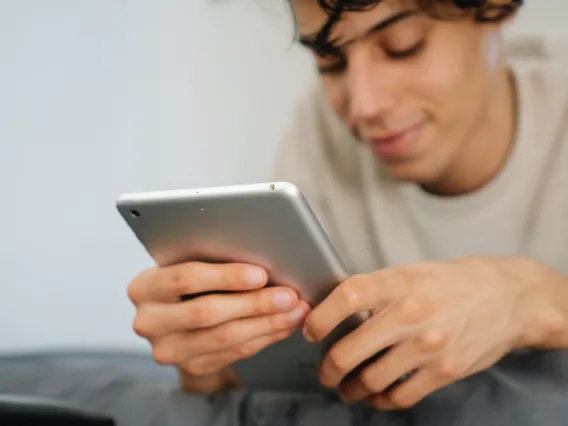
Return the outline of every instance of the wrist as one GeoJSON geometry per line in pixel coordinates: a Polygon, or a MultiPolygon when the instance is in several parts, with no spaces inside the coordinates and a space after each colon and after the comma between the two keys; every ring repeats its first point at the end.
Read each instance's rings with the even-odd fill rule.
{"type": "Polygon", "coordinates": [[[519,277],[526,285],[526,291],[521,295],[525,302],[520,304],[522,310],[519,314],[525,318],[521,322],[521,329],[515,343],[515,349],[555,349],[568,348],[568,279],[545,265],[524,259],[518,270],[519,277]]]}
{"type": "Polygon", "coordinates": [[[227,368],[215,373],[198,376],[191,374],[182,369],[178,368],[179,376],[179,383],[181,388],[184,392],[205,395],[214,395],[229,390],[238,389],[240,386],[236,377],[231,369],[227,368]]]}

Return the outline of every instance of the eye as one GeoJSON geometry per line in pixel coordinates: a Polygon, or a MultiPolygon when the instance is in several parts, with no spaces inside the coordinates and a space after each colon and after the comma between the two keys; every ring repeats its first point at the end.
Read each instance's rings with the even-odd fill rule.
{"type": "Polygon", "coordinates": [[[336,63],[318,67],[318,72],[321,74],[338,74],[342,73],[345,69],[345,65],[344,61],[339,61],[336,63]]]}
{"type": "Polygon", "coordinates": [[[421,52],[425,45],[425,40],[422,40],[408,48],[400,50],[389,49],[385,49],[387,56],[392,59],[402,59],[409,58],[416,55],[421,52]]]}
{"type": "Polygon", "coordinates": [[[323,75],[324,74],[330,74],[328,75],[338,74],[342,73],[346,67],[346,62],[344,57],[338,57],[325,64],[318,64],[318,72],[323,75]]]}

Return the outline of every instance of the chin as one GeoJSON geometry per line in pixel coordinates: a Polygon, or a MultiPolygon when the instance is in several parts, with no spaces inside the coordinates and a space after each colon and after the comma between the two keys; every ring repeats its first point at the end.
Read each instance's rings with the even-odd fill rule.
{"type": "Polygon", "coordinates": [[[381,161],[385,169],[392,178],[400,181],[414,183],[421,185],[426,185],[436,180],[439,174],[433,167],[423,159],[410,160],[397,162],[387,162],[381,161]]]}

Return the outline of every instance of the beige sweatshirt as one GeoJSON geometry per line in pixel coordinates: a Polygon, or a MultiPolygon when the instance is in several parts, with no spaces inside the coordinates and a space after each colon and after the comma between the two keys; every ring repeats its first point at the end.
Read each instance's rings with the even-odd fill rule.
{"type": "Polygon", "coordinates": [[[494,180],[477,192],[460,197],[438,197],[423,192],[417,185],[386,180],[380,173],[380,165],[364,145],[356,143],[324,100],[318,87],[301,101],[277,159],[274,179],[292,182],[302,190],[350,271],[367,272],[383,267],[425,259],[445,259],[471,255],[519,255],[531,257],[568,274],[568,79],[568,38],[527,35],[510,40],[508,44],[510,62],[517,80],[520,102],[517,139],[507,163],[494,180]]]}

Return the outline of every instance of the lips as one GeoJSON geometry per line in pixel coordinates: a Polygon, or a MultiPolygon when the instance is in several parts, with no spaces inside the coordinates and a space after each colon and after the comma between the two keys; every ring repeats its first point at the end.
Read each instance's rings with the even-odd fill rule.
{"type": "Polygon", "coordinates": [[[406,128],[406,129],[378,136],[373,136],[368,139],[375,154],[384,159],[394,159],[398,157],[403,157],[409,154],[412,150],[418,139],[419,134],[423,126],[422,122],[406,128]]]}

